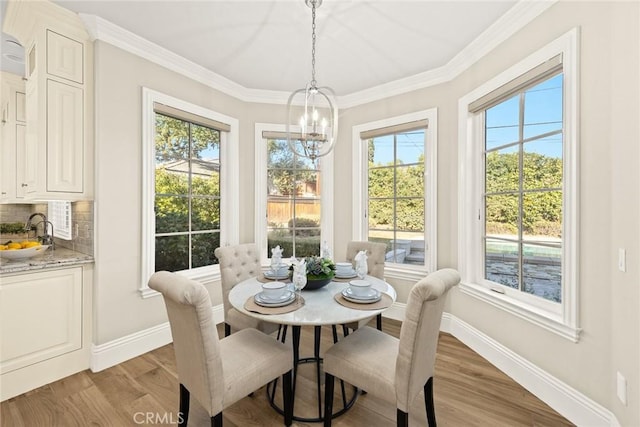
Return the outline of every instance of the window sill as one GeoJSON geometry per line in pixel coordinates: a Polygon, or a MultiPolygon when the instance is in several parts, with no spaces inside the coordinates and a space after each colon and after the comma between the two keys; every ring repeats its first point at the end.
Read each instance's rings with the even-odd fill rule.
{"type": "MultiPolygon", "coordinates": [[[[220,280],[220,276],[219,265],[209,266],[196,269],[179,272],[177,274],[199,282],[206,283],[220,280]]],[[[139,289],[140,294],[143,299],[149,298],[161,295],[160,293],[148,287],[147,283],[144,283],[139,289]]]]}
{"type": "Polygon", "coordinates": [[[568,325],[562,321],[561,316],[543,311],[517,300],[504,295],[496,293],[478,284],[460,282],[459,289],[464,293],[501,309],[509,313],[528,321],[533,324],[543,328],[573,342],[579,342],[581,329],[568,325]]]}

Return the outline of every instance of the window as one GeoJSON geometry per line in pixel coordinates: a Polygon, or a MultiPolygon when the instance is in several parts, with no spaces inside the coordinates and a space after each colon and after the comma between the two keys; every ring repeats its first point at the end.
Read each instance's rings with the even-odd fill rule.
{"type": "Polygon", "coordinates": [[[264,221],[257,220],[256,239],[261,248],[265,264],[271,254],[270,249],[278,245],[283,249],[283,256],[287,258],[294,256],[298,258],[321,254],[321,247],[330,235],[327,231],[330,226],[329,215],[323,215],[327,210],[330,202],[326,200],[327,186],[331,187],[331,180],[327,168],[330,162],[326,157],[313,161],[308,158],[298,156],[289,148],[285,134],[278,125],[256,125],[257,154],[256,203],[258,212],[264,212],[264,221]]]}
{"type": "MultiPolygon", "coordinates": [[[[213,252],[220,244],[220,130],[160,113],[163,109],[156,106],[156,110],[154,208],[156,220],[155,235],[155,271],[165,270],[174,272],[201,267],[218,263],[213,252]]],[[[179,112],[174,116],[181,116],[179,112]]]]}
{"type": "Polygon", "coordinates": [[[355,157],[361,167],[353,181],[357,188],[357,193],[362,194],[362,205],[354,205],[354,210],[357,214],[357,224],[354,223],[355,239],[381,242],[387,245],[386,260],[389,271],[408,271],[412,269],[423,272],[435,264],[435,144],[433,140],[435,134],[436,110],[422,112],[357,127],[358,150],[355,157]]]}
{"type": "Polygon", "coordinates": [[[571,32],[460,100],[461,124],[461,172],[459,248],[464,291],[530,320],[571,339],[577,340],[576,287],[576,159],[575,108],[576,104],[575,35],[571,32]]]}
{"type": "Polygon", "coordinates": [[[237,120],[150,90],[143,89],[144,160],[143,165],[143,274],[141,291],[144,297],[156,294],[145,285],[152,272],[163,270],[178,272],[193,278],[214,280],[219,271],[214,253],[215,248],[227,244],[237,243],[237,172],[237,146],[231,142],[236,140],[237,120]]]}

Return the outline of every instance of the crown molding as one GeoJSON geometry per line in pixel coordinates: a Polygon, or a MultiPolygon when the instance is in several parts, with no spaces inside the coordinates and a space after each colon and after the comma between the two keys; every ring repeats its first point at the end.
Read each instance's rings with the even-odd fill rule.
{"type": "MultiPolygon", "coordinates": [[[[441,67],[346,95],[336,97],[339,109],[349,108],[439,84],[452,80],[492,50],[557,2],[558,0],[539,1],[521,0],[446,64],[441,67]]],[[[94,15],[80,14],[80,18],[93,39],[103,41],[183,75],[221,92],[245,102],[275,104],[287,104],[289,92],[254,89],[247,88],[174,53],[110,22],[94,15]]]]}
{"type": "Polygon", "coordinates": [[[444,66],[405,78],[397,80],[347,95],[336,98],[340,108],[348,108],[383,99],[420,89],[451,81],[542,13],[559,0],[540,1],[521,0],[502,16],[461,51],[444,66]]]}
{"type": "Polygon", "coordinates": [[[80,17],[92,39],[106,42],[135,55],[155,63],[226,94],[246,102],[250,102],[278,104],[286,104],[288,93],[273,91],[249,89],[230,80],[195,63],[106,20],[97,16],[88,14],[79,14],[80,17]]]}

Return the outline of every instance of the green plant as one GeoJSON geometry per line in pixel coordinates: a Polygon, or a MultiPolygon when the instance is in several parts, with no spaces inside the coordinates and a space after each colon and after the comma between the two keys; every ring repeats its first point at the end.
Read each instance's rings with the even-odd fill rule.
{"type": "MultiPolygon", "coordinates": [[[[335,276],[335,263],[331,259],[315,256],[305,257],[306,265],[306,270],[308,279],[313,280],[329,278],[335,276]]],[[[290,267],[291,270],[294,267],[290,267]]]]}

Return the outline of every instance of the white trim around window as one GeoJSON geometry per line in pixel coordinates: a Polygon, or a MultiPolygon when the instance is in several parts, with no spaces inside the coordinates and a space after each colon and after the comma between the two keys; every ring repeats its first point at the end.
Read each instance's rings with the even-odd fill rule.
{"type": "Polygon", "coordinates": [[[465,293],[575,342],[579,340],[578,285],[578,208],[579,204],[578,183],[578,63],[578,49],[579,33],[577,27],[550,43],[460,99],[458,106],[459,117],[458,230],[458,265],[462,278],[460,290],[465,293]],[[560,53],[562,56],[564,81],[563,104],[563,208],[562,297],[560,303],[554,303],[514,290],[506,289],[501,293],[497,293],[488,281],[483,278],[482,267],[483,254],[482,247],[482,209],[483,163],[482,153],[477,141],[483,141],[483,124],[482,115],[469,113],[469,105],[560,53]]]}
{"type": "MultiPolygon", "coordinates": [[[[269,255],[266,248],[267,238],[267,145],[262,132],[286,132],[286,126],[281,124],[255,123],[255,130],[255,210],[256,214],[255,223],[255,241],[261,253],[261,262],[263,266],[269,265],[269,255]]],[[[322,181],[321,188],[321,242],[326,242],[332,254],[333,252],[333,190],[334,186],[333,171],[333,151],[320,159],[321,165],[321,177],[322,181]]]]}
{"type": "Polygon", "coordinates": [[[435,269],[437,265],[437,133],[438,115],[437,108],[430,109],[358,125],[352,128],[353,189],[352,209],[353,213],[352,224],[352,240],[368,240],[368,220],[366,216],[368,196],[367,174],[368,170],[367,143],[361,139],[361,133],[372,130],[395,126],[417,121],[428,120],[428,126],[425,133],[425,225],[426,258],[424,266],[416,266],[404,264],[386,263],[385,268],[385,277],[390,278],[411,280],[415,281],[423,278],[426,273],[435,269]]]}
{"type": "MultiPolygon", "coordinates": [[[[190,113],[228,124],[230,128],[230,132],[221,132],[220,150],[222,170],[221,183],[221,237],[220,244],[225,246],[239,243],[239,167],[239,123],[237,119],[153,90],[143,86],[142,91],[142,156],[143,160],[142,175],[142,228],[141,279],[139,290],[143,299],[161,294],[148,288],[148,279],[154,273],[155,244],[154,185],[155,155],[155,122],[154,103],[160,103],[190,113]]],[[[213,265],[185,271],[179,273],[194,280],[219,280],[219,265],[213,265]]]]}

